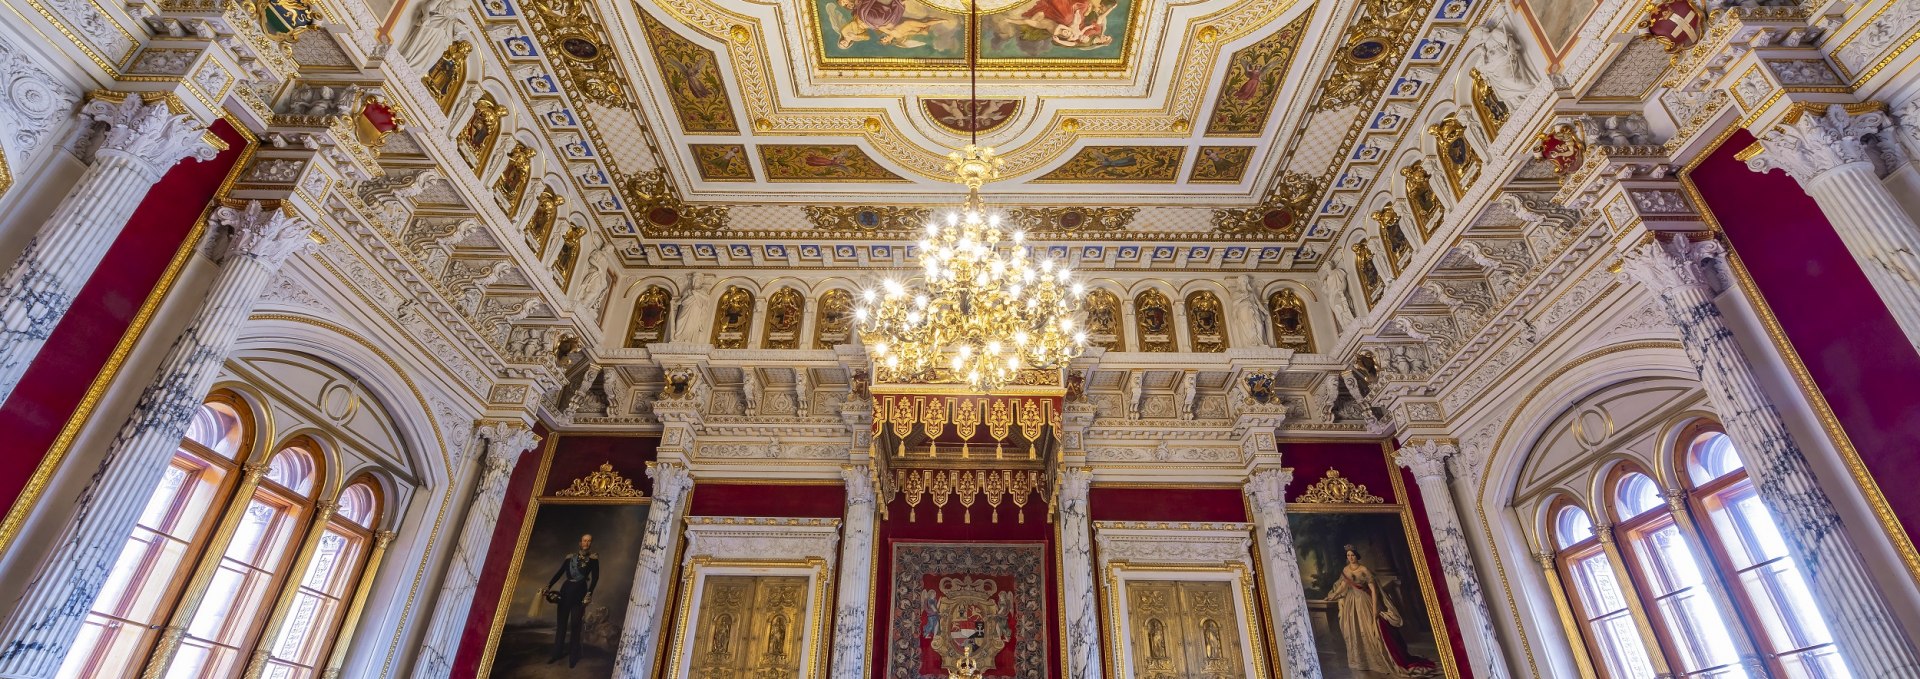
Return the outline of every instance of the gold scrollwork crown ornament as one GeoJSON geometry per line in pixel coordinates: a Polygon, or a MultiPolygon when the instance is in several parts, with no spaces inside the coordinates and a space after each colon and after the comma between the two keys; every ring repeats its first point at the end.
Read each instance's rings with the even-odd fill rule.
{"type": "Polygon", "coordinates": [[[1385,502],[1384,498],[1371,494],[1363,484],[1357,484],[1345,477],[1336,469],[1328,469],[1324,477],[1304,490],[1293,502],[1300,504],[1377,504],[1385,502]]]}
{"type": "Polygon", "coordinates": [[[644,493],[634,488],[631,481],[615,471],[610,462],[604,462],[597,470],[584,477],[575,479],[569,487],[556,493],[556,497],[615,498],[638,498],[645,497],[644,493]]]}

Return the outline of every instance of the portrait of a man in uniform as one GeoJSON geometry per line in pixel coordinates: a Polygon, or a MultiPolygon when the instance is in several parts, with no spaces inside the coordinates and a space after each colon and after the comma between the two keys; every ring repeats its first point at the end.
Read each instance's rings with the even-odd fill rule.
{"type": "Polygon", "coordinates": [[[599,578],[599,557],[592,551],[593,537],[590,533],[579,537],[578,550],[566,555],[550,578],[542,594],[548,601],[557,604],[553,654],[548,663],[554,663],[567,657],[569,667],[576,666],[580,659],[585,612],[599,578]]]}

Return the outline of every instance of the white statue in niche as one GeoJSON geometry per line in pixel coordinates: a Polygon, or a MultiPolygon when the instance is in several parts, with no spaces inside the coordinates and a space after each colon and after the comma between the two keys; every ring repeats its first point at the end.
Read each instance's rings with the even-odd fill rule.
{"type": "Polygon", "coordinates": [[[441,55],[452,42],[465,37],[468,31],[461,19],[462,4],[453,0],[429,0],[421,8],[402,51],[402,59],[417,70],[424,71],[441,55]]]}
{"type": "Polygon", "coordinates": [[[1239,328],[1234,335],[1234,339],[1244,338],[1249,347],[1268,348],[1274,346],[1268,310],[1257,292],[1258,288],[1252,275],[1231,276],[1228,281],[1228,288],[1237,309],[1237,324],[1239,328]]]}
{"type": "Polygon", "coordinates": [[[1321,280],[1322,286],[1328,297],[1330,309],[1336,321],[1336,332],[1343,332],[1354,324],[1355,314],[1351,305],[1344,273],[1338,266],[1330,265],[1323,271],[1321,280]]]}
{"type": "Polygon", "coordinates": [[[1494,19],[1473,28],[1468,35],[1468,42],[1479,44],[1481,60],[1477,67],[1491,88],[1502,98],[1510,102],[1520,101],[1536,87],[1541,77],[1528,66],[1524,50],[1512,31],[1502,20],[1494,19]]]}
{"type": "Polygon", "coordinates": [[[742,393],[743,413],[749,415],[758,414],[762,395],[762,388],[756,369],[748,368],[743,371],[742,393]]]}
{"type": "Polygon", "coordinates": [[[673,306],[675,316],[670,339],[674,342],[699,342],[704,340],[703,334],[706,329],[706,321],[712,316],[713,292],[717,277],[710,273],[697,272],[689,274],[686,285],[682,289],[673,306]]]}

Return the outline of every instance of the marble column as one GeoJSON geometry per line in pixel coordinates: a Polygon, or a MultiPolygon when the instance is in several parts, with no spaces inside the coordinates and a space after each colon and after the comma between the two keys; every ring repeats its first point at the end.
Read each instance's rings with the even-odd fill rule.
{"type": "Polygon", "coordinates": [[[205,128],[190,115],[172,113],[166,102],[144,103],[139,95],[128,94],[120,102],[96,99],[85,104],[79,113],[83,125],[94,129],[79,141],[83,157],[90,151],[91,163],[0,281],[0,403],[4,403],[73,301],[153,185],[177,162],[190,156],[202,161],[211,160],[218,152],[204,141],[205,128]]]}
{"type": "Polygon", "coordinates": [[[93,478],[77,498],[75,516],[48,552],[11,614],[0,625],[0,678],[51,677],[74,641],[98,590],[108,577],[150,494],[155,492],[172,456],[266,283],[285,260],[308,243],[309,224],[278,209],[265,209],[255,200],[243,210],[225,206],[214,212],[206,250],[222,265],[203,302],[174,343],[120,431],[109,445],[93,478]]]}
{"type": "Polygon", "coordinates": [[[868,674],[869,624],[872,591],[870,587],[874,555],[876,494],[869,465],[846,465],[842,469],[847,504],[842,529],[838,598],[833,625],[831,679],[866,679],[868,674]]]}
{"type": "Polygon", "coordinates": [[[1459,513],[1447,484],[1446,459],[1458,453],[1456,445],[1428,440],[1424,444],[1403,446],[1396,454],[1395,461],[1401,466],[1411,470],[1418,485],[1438,557],[1463,634],[1474,676],[1486,679],[1505,679],[1511,675],[1470,550],[1467,538],[1460,524],[1459,513]]]}
{"type": "Polygon", "coordinates": [[[647,473],[653,482],[653,499],[644,530],[642,543],[615,664],[614,676],[620,679],[646,679],[652,676],[660,652],[662,623],[671,586],[672,569],[677,560],[680,532],[693,479],[686,465],[678,462],[659,462],[647,464],[647,473]]]}
{"type": "Polygon", "coordinates": [[[1635,246],[1623,257],[1622,272],[1654,290],[1680,331],[1684,348],[1736,448],[1763,503],[1774,513],[1793,559],[1801,568],[1833,634],[1834,640],[1855,676],[1881,678],[1920,676],[1920,661],[1850,539],[1846,527],[1734,339],[1713,299],[1729,286],[1720,260],[1725,252],[1717,241],[1690,242],[1684,236],[1635,246]]]}
{"type": "Polygon", "coordinates": [[[1092,556],[1091,524],[1088,505],[1093,470],[1085,467],[1063,467],[1059,469],[1060,478],[1058,517],[1061,557],[1061,584],[1064,601],[1064,635],[1067,648],[1067,678],[1072,679],[1100,679],[1105,676],[1101,655],[1101,639],[1092,556]]]}
{"type": "Polygon", "coordinates": [[[1746,161],[1751,169],[1762,172],[1778,168],[1795,178],[1821,209],[1913,346],[1920,347],[1920,228],[1883,183],[1881,169],[1893,169],[1902,153],[1893,139],[1897,133],[1890,117],[1879,110],[1853,115],[1842,105],[1831,105],[1824,114],[1806,113],[1759,136],[1764,150],[1746,161]]]}
{"type": "Polygon", "coordinates": [[[433,613],[412,676],[421,679],[443,679],[449,676],[461,633],[467,622],[479,573],[486,560],[486,556],[513,471],[522,455],[539,443],[540,438],[521,423],[496,421],[476,424],[475,444],[484,447],[480,458],[481,470],[457,543],[434,605],[433,613]]]}
{"type": "Polygon", "coordinates": [[[1322,673],[1311,632],[1312,626],[1287,515],[1284,493],[1293,476],[1290,469],[1271,467],[1252,471],[1244,488],[1253,508],[1267,603],[1280,648],[1281,675],[1293,679],[1321,679],[1322,673]]]}

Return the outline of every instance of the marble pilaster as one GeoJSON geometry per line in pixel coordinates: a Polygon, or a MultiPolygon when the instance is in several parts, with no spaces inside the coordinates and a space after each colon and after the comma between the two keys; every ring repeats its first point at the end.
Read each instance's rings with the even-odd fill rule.
{"type": "Polygon", "coordinates": [[[174,164],[187,157],[211,161],[217,151],[204,141],[205,127],[188,114],[174,114],[165,101],[145,103],[139,95],[127,94],[119,102],[98,98],[85,104],[78,113],[88,131],[77,145],[92,162],[0,281],[0,403],[4,403],[79,292],[151,188],[174,164]]]}
{"type": "Polygon", "coordinates": [[[522,423],[484,420],[475,426],[475,444],[484,446],[480,461],[481,468],[458,540],[434,605],[434,609],[411,676],[421,679],[443,679],[449,676],[453,657],[458,647],[460,634],[467,621],[477,582],[505,498],[512,473],[522,454],[534,448],[541,439],[522,423]]]}
{"type": "Polygon", "coordinates": [[[1424,443],[1401,448],[1395,456],[1396,463],[1412,471],[1420,491],[1439,561],[1457,617],[1460,622],[1474,676],[1489,679],[1505,679],[1511,675],[1472,556],[1468,540],[1461,526],[1457,507],[1447,485],[1447,459],[1459,453],[1453,443],[1439,443],[1430,439],[1424,443]]]}
{"type": "Polygon", "coordinates": [[[1061,584],[1064,601],[1063,620],[1068,665],[1066,675],[1071,679],[1100,679],[1105,676],[1100,647],[1101,640],[1092,556],[1091,523],[1088,504],[1093,470],[1085,467],[1063,467],[1059,470],[1060,480],[1058,515],[1061,557],[1061,584]]]}
{"type": "Polygon", "coordinates": [[[1623,273],[1654,290],[1681,333],[1682,344],[1738,452],[1763,503],[1773,512],[1791,555],[1803,573],[1844,658],[1856,677],[1920,677],[1920,660],[1860,556],[1825,490],[1764,390],[1714,301],[1728,286],[1722,266],[1723,249],[1717,241],[1692,242],[1681,236],[1635,246],[1623,256],[1623,273]]]}
{"type": "Polygon", "coordinates": [[[1250,473],[1244,489],[1251,502],[1264,581],[1263,587],[1280,651],[1281,675],[1296,679],[1321,679],[1322,673],[1311,631],[1311,620],[1287,515],[1284,493],[1292,478],[1292,470],[1269,466],[1250,473]]]}
{"type": "Polygon", "coordinates": [[[265,285],[288,257],[308,243],[309,224],[253,201],[244,208],[222,207],[214,212],[207,251],[222,265],[202,304],[176,340],[128,419],[109,445],[94,476],[76,500],[76,514],[45,557],[12,613],[0,625],[0,677],[51,677],[75,639],[96,593],[107,579],[149,496],[158,486],[174,452],[265,285]]]}
{"type": "Polygon", "coordinates": [[[662,461],[647,464],[647,473],[653,482],[653,499],[643,534],[643,539],[615,662],[614,676],[620,679],[646,679],[652,676],[661,650],[661,633],[672,577],[672,569],[680,541],[677,531],[685,517],[686,505],[694,481],[685,463],[662,461]]]}
{"type": "Polygon", "coordinates": [[[868,675],[869,624],[871,604],[870,580],[872,576],[875,534],[876,494],[869,465],[861,464],[842,467],[847,506],[842,531],[838,596],[832,633],[831,679],[863,679],[868,675]]]}
{"type": "Polygon", "coordinates": [[[1760,135],[1763,151],[1747,160],[1749,168],[1761,172],[1779,168],[1798,181],[1808,195],[1815,200],[1911,343],[1920,348],[1920,228],[1882,181],[1883,170],[1890,170],[1904,160],[1891,117],[1879,110],[1853,114],[1845,105],[1830,105],[1823,113],[1805,112],[1760,135]]]}

